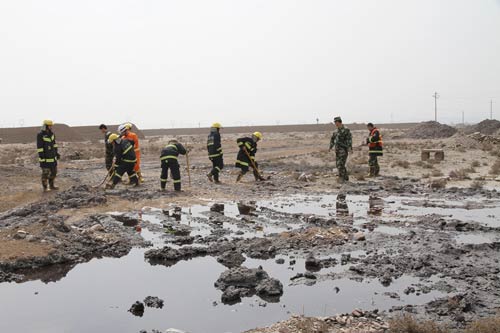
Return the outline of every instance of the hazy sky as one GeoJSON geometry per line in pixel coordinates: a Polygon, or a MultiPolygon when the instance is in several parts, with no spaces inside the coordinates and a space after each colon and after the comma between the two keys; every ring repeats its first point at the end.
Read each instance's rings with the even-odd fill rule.
{"type": "Polygon", "coordinates": [[[463,109],[467,121],[479,121],[489,116],[489,100],[493,97],[495,116],[500,119],[500,0],[245,0],[145,0],[137,1],[115,0],[11,0],[2,0],[0,8],[0,126],[37,125],[45,118],[74,125],[132,121],[145,128],[207,125],[218,120],[225,125],[306,123],[331,121],[334,115],[341,115],[348,122],[416,121],[434,119],[433,92],[438,91],[439,121],[460,123],[463,109]]]}

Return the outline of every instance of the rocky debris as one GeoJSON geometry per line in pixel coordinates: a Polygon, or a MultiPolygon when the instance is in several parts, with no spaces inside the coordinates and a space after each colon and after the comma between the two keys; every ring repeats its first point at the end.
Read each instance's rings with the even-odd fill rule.
{"type": "Polygon", "coordinates": [[[28,232],[27,232],[23,230],[18,230],[14,236],[13,238],[16,239],[24,239],[28,236],[28,232]]]}
{"type": "Polygon", "coordinates": [[[167,266],[171,266],[182,260],[187,260],[192,259],[198,257],[202,257],[211,254],[207,247],[184,247],[177,249],[175,249],[167,246],[161,249],[154,249],[150,250],[145,253],[145,257],[149,263],[154,265],[159,264],[167,266]]]}
{"type": "Polygon", "coordinates": [[[467,132],[478,133],[485,135],[492,135],[497,133],[500,129],[500,121],[499,121],[495,119],[486,119],[473,126],[468,129],[467,128],[467,132]]]}
{"type": "Polygon", "coordinates": [[[296,178],[298,181],[307,182],[313,182],[317,179],[316,178],[314,175],[303,172],[304,173],[299,174],[296,178]]]}
{"type": "Polygon", "coordinates": [[[162,309],[164,305],[164,301],[157,297],[149,296],[144,299],[144,303],[147,307],[154,308],[162,309]]]}
{"type": "Polygon", "coordinates": [[[132,213],[125,213],[121,214],[115,214],[111,216],[116,220],[120,222],[125,226],[131,227],[136,226],[138,225],[140,220],[138,214],[132,213]]]}
{"type": "Polygon", "coordinates": [[[217,262],[218,262],[227,267],[230,268],[241,266],[242,263],[246,260],[244,256],[238,251],[229,251],[222,254],[217,258],[217,262]]]}
{"type": "Polygon", "coordinates": [[[256,210],[255,202],[246,203],[242,202],[238,202],[237,207],[240,215],[255,215],[255,213],[254,213],[256,210]]]}
{"type": "Polygon", "coordinates": [[[224,204],[216,203],[210,207],[210,211],[224,214],[225,205],[224,204]]]}
{"type": "MultiPolygon", "coordinates": [[[[41,216],[32,228],[36,226],[36,234],[28,234],[25,238],[17,241],[28,241],[35,246],[39,246],[47,249],[47,253],[41,253],[40,255],[22,256],[0,261],[0,271],[15,273],[21,270],[28,270],[30,274],[36,277],[36,270],[49,265],[63,264],[67,267],[79,262],[85,262],[95,257],[107,256],[114,257],[120,257],[127,254],[133,246],[139,246],[144,244],[144,240],[135,231],[116,223],[114,219],[106,215],[92,215],[76,222],[70,227],[64,221],[66,217],[54,215],[49,218],[41,216]],[[95,232],[94,225],[99,225],[105,230],[102,232],[95,232]]],[[[68,271],[62,270],[60,277],[64,276],[68,271]]]]}
{"type": "Polygon", "coordinates": [[[305,267],[308,271],[312,271],[316,272],[321,270],[322,266],[321,261],[317,259],[313,256],[308,256],[306,259],[305,263],[305,267]]]}
{"type": "Polygon", "coordinates": [[[223,291],[221,301],[224,303],[238,302],[243,297],[249,297],[256,294],[263,299],[267,301],[279,301],[280,296],[283,294],[283,286],[280,281],[269,277],[269,276],[261,267],[254,269],[250,269],[246,267],[236,267],[223,272],[215,283],[216,288],[223,291]]]}
{"type": "Polygon", "coordinates": [[[4,272],[0,270],[0,283],[7,282],[17,282],[17,283],[21,282],[24,278],[24,276],[20,274],[17,274],[4,272]]]}
{"type": "Polygon", "coordinates": [[[192,228],[186,225],[181,224],[177,223],[165,223],[163,224],[165,233],[176,236],[188,236],[191,234],[192,228]]]}
{"type": "Polygon", "coordinates": [[[353,235],[353,240],[356,241],[365,241],[366,239],[365,234],[362,232],[358,232],[353,235]]]}
{"type": "Polygon", "coordinates": [[[0,226],[7,226],[18,225],[16,226],[30,225],[37,222],[43,218],[47,219],[52,218],[54,213],[64,208],[76,208],[91,207],[104,204],[108,200],[101,192],[92,190],[91,188],[86,185],[77,185],[79,186],[74,186],[67,190],[59,192],[51,200],[44,200],[13,209],[0,215],[0,226]]]}
{"type": "Polygon", "coordinates": [[[276,264],[283,265],[281,264],[285,264],[285,259],[283,258],[279,258],[275,260],[276,264]]]}
{"type": "Polygon", "coordinates": [[[260,328],[247,331],[244,333],[270,333],[281,332],[294,333],[317,332],[355,333],[359,332],[368,333],[386,333],[389,328],[389,324],[378,315],[378,311],[366,312],[357,309],[349,314],[341,314],[336,316],[319,318],[298,316],[293,316],[286,321],[278,323],[266,328],[260,328]]]}
{"type": "Polygon", "coordinates": [[[167,216],[174,219],[176,221],[181,221],[182,217],[182,207],[177,206],[177,207],[172,208],[174,209],[163,210],[163,213],[167,216]]]}
{"type": "Polygon", "coordinates": [[[194,243],[195,237],[191,236],[179,236],[169,240],[167,241],[170,242],[170,243],[178,245],[189,245],[194,243]]]}
{"type": "Polygon", "coordinates": [[[483,143],[495,144],[499,144],[500,142],[500,137],[496,136],[489,135],[483,134],[479,132],[474,132],[476,133],[469,134],[468,137],[476,141],[483,143]]]}
{"type": "Polygon", "coordinates": [[[128,311],[129,312],[130,312],[135,316],[142,317],[144,314],[145,308],[144,304],[138,301],[134,303],[128,311]]]}
{"type": "Polygon", "coordinates": [[[407,136],[412,138],[423,139],[430,139],[447,138],[453,136],[457,131],[457,129],[448,125],[442,124],[438,122],[434,121],[430,121],[426,122],[423,122],[412,128],[407,132],[407,136]],[[417,137],[414,133],[418,133],[417,137]]]}

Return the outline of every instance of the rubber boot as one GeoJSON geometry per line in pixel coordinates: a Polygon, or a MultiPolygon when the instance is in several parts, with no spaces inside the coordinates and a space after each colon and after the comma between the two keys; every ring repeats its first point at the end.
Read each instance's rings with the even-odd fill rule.
{"type": "Polygon", "coordinates": [[[236,182],[237,182],[241,181],[242,177],[243,179],[244,173],[240,172],[237,177],[236,182]]]}
{"type": "Polygon", "coordinates": [[[142,173],[140,169],[138,172],[137,170],[137,176],[140,183],[143,183],[144,182],[144,178],[142,177],[142,173]]]}
{"type": "Polygon", "coordinates": [[[207,177],[210,182],[213,182],[213,176],[211,172],[207,174],[207,177]]]}
{"type": "Polygon", "coordinates": [[[105,187],[105,189],[113,189],[115,188],[115,184],[113,183],[107,183],[105,187]]]}
{"type": "Polygon", "coordinates": [[[50,180],[49,181],[49,188],[52,190],[57,190],[59,189],[56,185],[55,187],[54,180],[54,179],[50,180]]]}

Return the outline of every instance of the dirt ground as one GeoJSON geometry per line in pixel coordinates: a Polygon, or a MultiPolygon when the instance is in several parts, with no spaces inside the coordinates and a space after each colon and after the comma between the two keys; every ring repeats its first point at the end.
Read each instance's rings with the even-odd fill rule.
{"type": "MultiPolygon", "coordinates": [[[[208,182],[206,175],[210,169],[205,146],[206,135],[178,135],[177,139],[192,150],[189,155],[190,169],[188,173],[186,157],[180,157],[183,192],[175,193],[170,179],[165,193],[159,191],[160,164],[159,159],[160,150],[170,138],[162,136],[149,137],[141,141],[143,184],[136,190],[120,183],[114,191],[97,187],[105,177],[103,143],[59,143],[62,160],[59,166],[57,181],[60,190],[42,194],[40,182],[40,173],[33,144],[1,144],[0,171],[3,190],[0,194],[0,273],[4,281],[15,281],[19,269],[35,266],[30,259],[36,258],[40,266],[64,262],[82,262],[96,255],[120,256],[142,242],[131,232],[121,228],[112,238],[98,233],[97,217],[113,212],[140,212],[149,207],[173,208],[177,206],[186,207],[218,201],[254,201],[281,197],[327,193],[367,194],[388,197],[392,195],[409,196],[434,196],[465,201],[470,195],[478,195],[487,199],[498,198],[499,147],[476,140],[460,132],[451,137],[442,139],[408,139],[408,130],[402,129],[383,130],[385,148],[384,156],[380,158],[381,176],[377,178],[367,178],[368,149],[363,143],[368,131],[353,130],[353,151],[348,160],[348,167],[351,177],[349,184],[341,184],[337,182],[334,153],[328,151],[331,132],[264,133],[264,140],[259,143],[257,158],[264,175],[271,178],[266,182],[255,182],[250,171],[240,183],[235,183],[237,171],[234,166],[237,150],[235,139],[242,135],[222,133],[225,167],[221,175],[222,184],[218,185],[208,182]],[[421,161],[421,148],[437,148],[445,150],[445,161],[421,161]],[[67,250],[69,242],[81,244],[68,255],[67,250]],[[38,259],[52,257],[47,261],[38,259]]],[[[297,236],[292,231],[281,235],[275,245],[280,252],[280,245],[293,242],[299,248],[322,249],[328,242],[318,243],[318,239],[332,240],[328,235],[339,238],[339,246],[348,247],[357,230],[333,228],[320,223],[297,236]]],[[[270,328],[250,332],[321,332],[340,324],[324,319],[310,319],[307,323],[299,318],[292,319],[285,330],[270,328]],[[308,325],[318,327],[311,330],[300,329],[308,325]]],[[[386,332],[387,326],[384,320],[373,314],[362,318],[352,317],[352,332],[365,321],[373,328],[373,332],[386,332]]],[[[382,281],[396,277],[369,271],[370,265],[384,266],[382,258],[367,256],[362,275],[377,277],[382,281]]],[[[499,304],[487,304],[491,299],[480,299],[489,290],[484,288],[474,294],[489,311],[477,312],[475,317],[494,312],[499,304]]],[[[488,280],[492,287],[498,284],[498,269],[495,277],[494,261],[485,265],[492,268],[488,280]]],[[[423,318],[432,318],[432,312],[416,306],[412,313],[423,318]]],[[[104,222],[99,219],[104,228],[115,228],[111,220],[104,222]]],[[[498,249],[493,247],[482,254],[498,255],[498,249]]],[[[419,241],[415,240],[415,247],[406,249],[417,255],[419,241]]],[[[458,315],[450,310],[447,318],[452,322],[458,315]]],[[[363,249],[368,250],[377,247],[376,240],[373,245],[365,244],[363,249]]],[[[422,242],[427,243],[432,240],[422,236],[422,242]]],[[[244,249],[249,244],[238,244],[244,249]]],[[[493,228],[487,232],[499,232],[493,228]]],[[[406,243],[403,239],[393,241],[406,243]]],[[[473,264],[465,261],[463,265],[473,264]]],[[[396,246],[401,250],[401,243],[396,246]]]]}

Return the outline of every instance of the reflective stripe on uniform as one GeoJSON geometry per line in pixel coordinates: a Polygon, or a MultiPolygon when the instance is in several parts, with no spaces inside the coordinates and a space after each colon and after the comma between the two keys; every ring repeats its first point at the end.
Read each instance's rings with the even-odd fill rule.
{"type": "Polygon", "coordinates": [[[43,152],[45,150],[42,148],[38,148],[37,151],[39,153],[43,152]]]}
{"type": "Polygon", "coordinates": [[[372,154],[383,154],[383,151],[381,150],[369,150],[369,153],[372,154]]]}
{"type": "Polygon", "coordinates": [[[135,163],[138,161],[136,159],[132,160],[123,159],[122,161],[131,163],[135,163]]]}
{"type": "Polygon", "coordinates": [[[45,159],[39,158],[39,162],[45,162],[45,159]]]}
{"type": "Polygon", "coordinates": [[[163,182],[165,182],[169,179],[165,178],[166,179],[161,178],[159,179],[163,182]]]}
{"type": "Polygon", "coordinates": [[[221,155],[220,153],[216,154],[209,155],[210,158],[222,156],[221,155]]]}
{"type": "Polygon", "coordinates": [[[249,166],[249,163],[238,160],[235,162],[244,166],[249,166]]]}
{"type": "Polygon", "coordinates": [[[52,139],[51,138],[43,137],[43,141],[48,142],[52,142],[52,139]]]}
{"type": "Polygon", "coordinates": [[[221,171],[221,170],[218,166],[214,167],[219,171],[221,171]]]}
{"type": "Polygon", "coordinates": [[[58,148],[58,145],[56,144],[53,145],[54,148],[58,148]]]}
{"type": "Polygon", "coordinates": [[[178,150],[176,145],[171,144],[169,145],[168,145],[164,148],[166,148],[170,147],[176,149],[174,150],[178,150]]]}
{"type": "Polygon", "coordinates": [[[45,159],[45,162],[52,163],[50,162],[55,162],[55,159],[53,158],[49,158],[51,159],[45,159]]]}
{"type": "Polygon", "coordinates": [[[177,160],[178,158],[177,156],[173,155],[166,155],[168,156],[164,156],[159,159],[161,160],[172,159],[177,160]]]}
{"type": "Polygon", "coordinates": [[[251,150],[252,149],[252,145],[248,142],[246,142],[245,145],[247,148],[251,150]]]}
{"type": "Polygon", "coordinates": [[[125,150],[123,153],[124,154],[128,153],[132,148],[132,145],[131,145],[126,149],[125,150]]]}
{"type": "Polygon", "coordinates": [[[179,180],[175,180],[173,181],[174,185],[176,183],[181,183],[181,182],[180,178],[179,180]]]}

